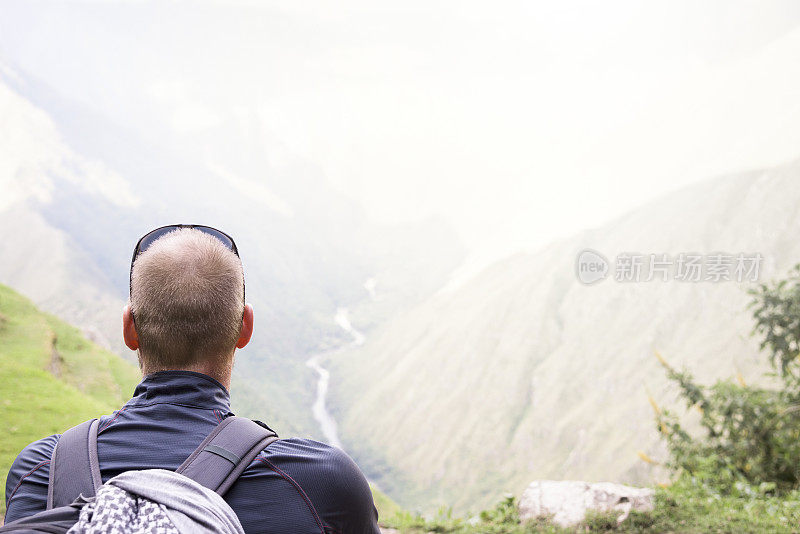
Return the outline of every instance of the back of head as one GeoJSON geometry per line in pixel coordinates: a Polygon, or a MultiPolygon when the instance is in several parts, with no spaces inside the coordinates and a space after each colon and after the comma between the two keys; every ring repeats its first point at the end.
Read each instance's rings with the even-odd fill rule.
{"type": "Polygon", "coordinates": [[[178,229],[161,237],[140,254],[133,265],[131,280],[131,309],[134,315],[142,364],[152,370],[188,368],[200,364],[226,364],[213,359],[226,359],[232,355],[241,330],[244,305],[242,265],[238,257],[216,238],[195,229],[178,229]]]}

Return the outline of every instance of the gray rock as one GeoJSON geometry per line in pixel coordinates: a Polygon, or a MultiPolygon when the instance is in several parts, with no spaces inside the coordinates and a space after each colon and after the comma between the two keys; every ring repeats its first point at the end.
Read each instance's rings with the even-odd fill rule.
{"type": "Polygon", "coordinates": [[[619,511],[618,523],[624,521],[631,510],[640,511],[652,511],[654,507],[654,490],[646,488],[638,488],[609,482],[591,483],[576,481],[549,481],[545,480],[532,482],[522,495],[519,505],[520,519],[524,521],[537,518],[550,517],[553,522],[561,526],[573,526],[584,520],[587,510],[595,510],[603,512],[619,511]]]}

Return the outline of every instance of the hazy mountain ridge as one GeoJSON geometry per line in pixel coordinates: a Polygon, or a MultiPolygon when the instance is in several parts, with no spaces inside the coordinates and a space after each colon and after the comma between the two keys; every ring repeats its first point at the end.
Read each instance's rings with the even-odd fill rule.
{"type": "Polygon", "coordinates": [[[372,300],[363,284],[369,278],[377,278],[377,287],[393,307],[412,301],[410,295],[391,289],[414,285],[425,294],[434,290],[461,258],[461,247],[449,227],[436,220],[421,224],[432,238],[418,241],[419,228],[386,228],[370,223],[356,204],[329,186],[319,169],[297,158],[285,157],[280,165],[269,162],[263,135],[255,141],[237,128],[255,128],[247,119],[229,121],[231,145],[216,151],[209,145],[202,155],[175,143],[162,147],[140,138],[83,106],[73,103],[21,71],[5,65],[0,74],[0,117],[5,125],[0,152],[0,280],[31,296],[36,303],[85,329],[123,355],[132,356],[121,344],[119,316],[128,293],[128,270],[133,244],[143,233],[159,225],[178,222],[199,222],[220,227],[235,237],[243,259],[247,283],[247,297],[256,307],[256,333],[250,346],[237,359],[234,405],[244,412],[270,420],[285,434],[317,435],[318,430],[311,416],[315,376],[303,363],[309,354],[344,340],[332,318],[337,308],[372,300]],[[405,249],[414,268],[406,271],[387,261],[391,250],[405,249]]]}
{"type": "Polygon", "coordinates": [[[718,178],[661,198],[608,224],[530,254],[519,254],[493,265],[455,291],[438,294],[374,331],[362,348],[340,355],[332,364],[331,396],[338,411],[345,445],[384,489],[404,506],[430,508],[439,503],[474,509],[490,503],[505,491],[520,492],[530,480],[555,478],[643,483],[652,481],[652,468],[637,458],[638,449],[658,457],[660,448],[647,398],[648,390],[660,403],[674,400],[652,351],[659,350],[675,365],[685,364],[703,380],[730,376],[740,369],[748,381],[758,378],[761,369],[746,307],[748,284],[659,282],[621,283],[611,279],[585,287],[575,277],[575,258],[580,249],[593,248],[613,260],[618,253],[762,253],[761,280],[781,274],[799,260],[800,161],[774,168],[718,178]]]}

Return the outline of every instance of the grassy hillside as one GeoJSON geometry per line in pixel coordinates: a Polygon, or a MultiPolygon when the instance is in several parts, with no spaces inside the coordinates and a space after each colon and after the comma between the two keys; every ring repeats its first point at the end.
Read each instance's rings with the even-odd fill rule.
{"type": "MultiPolygon", "coordinates": [[[[130,396],[139,380],[139,372],[134,366],[85,339],[78,330],[51,315],[40,312],[28,299],[0,284],[0,420],[3,426],[0,435],[0,469],[4,479],[9,467],[20,450],[32,441],[64,430],[87,419],[112,411],[122,405],[130,396]]],[[[5,498],[0,504],[0,515],[5,512],[5,498]]]]}
{"type": "Polygon", "coordinates": [[[614,258],[620,253],[667,254],[759,253],[764,257],[760,279],[783,274],[800,259],[800,161],[772,169],[722,177],[667,196],[602,227],[556,243],[537,252],[518,255],[494,264],[456,290],[440,293],[368,334],[365,345],[336,356],[327,364],[331,372],[331,402],[345,447],[387,493],[408,509],[435,510],[437,506],[452,506],[459,512],[484,508],[508,491],[518,495],[533,479],[609,480],[640,485],[654,482],[654,467],[639,458],[639,450],[658,460],[663,458],[663,446],[653,424],[648,394],[668,405],[676,396],[653,355],[656,349],[679,367],[686,364],[703,383],[741,372],[748,384],[763,374],[756,341],[746,336],[753,324],[746,307],[748,283],[659,281],[625,283],[614,281],[614,258]],[[612,261],[610,278],[593,286],[582,285],[575,276],[575,257],[584,248],[594,248],[612,261]]]}

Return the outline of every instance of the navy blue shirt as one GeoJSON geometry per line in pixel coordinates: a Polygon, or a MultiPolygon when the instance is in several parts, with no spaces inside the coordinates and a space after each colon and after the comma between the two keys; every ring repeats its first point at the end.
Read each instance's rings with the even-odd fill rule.
{"type": "MultiPolygon", "coordinates": [[[[261,533],[378,534],[377,515],[368,483],[354,461],[339,449],[308,439],[291,438],[278,440],[261,452],[225,496],[248,534],[261,533]]],[[[100,418],[98,437],[98,454],[103,482],[127,470],[158,468],[175,470],[216,426],[223,419],[231,415],[228,391],[218,382],[209,376],[188,371],[165,371],[148,375],[137,387],[131,400],[115,413],[100,418]]],[[[53,435],[30,444],[15,459],[6,481],[6,523],[29,516],[46,509],[50,457],[60,435],[53,435]]]]}

